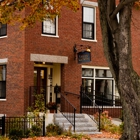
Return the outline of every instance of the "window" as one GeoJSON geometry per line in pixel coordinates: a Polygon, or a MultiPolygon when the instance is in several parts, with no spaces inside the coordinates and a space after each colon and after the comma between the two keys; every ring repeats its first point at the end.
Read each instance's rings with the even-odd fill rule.
{"type": "MultiPolygon", "coordinates": [[[[101,104],[108,106],[120,106],[119,102],[120,100],[120,98],[116,87],[115,84],[114,78],[113,78],[111,73],[109,69],[107,68],[91,68],[83,67],[82,70],[82,85],[85,93],[98,105],[103,105],[101,104]]],[[[82,105],[92,105],[92,104],[90,100],[85,100],[85,103],[82,105]]]]}
{"type": "Polygon", "coordinates": [[[2,36],[6,36],[7,34],[7,24],[4,24],[0,23],[0,38],[2,36]]]}
{"type": "Polygon", "coordinates": [[[91,7],[84,7],[83,5],[83,10],[82,14],[83,12],[82,25],[82,38],[84,39],[88,39],[95,40],[95,8],[91,7]]]}
{"type": "Polygon", "coordinates": [[[0,65],[0,99],[5,99],[6,97],[6,65],[0,65]]]}
{"type": "Polygon", "coordinates": [[[58,34],[57,27],[58,29],[58,17],[56,17],[56,18],[52,20],[52,19],[47,18],[47,19],[43,21],[42,28],[42,34],[50,35],[53,36],[57,36],[58,34]]]}

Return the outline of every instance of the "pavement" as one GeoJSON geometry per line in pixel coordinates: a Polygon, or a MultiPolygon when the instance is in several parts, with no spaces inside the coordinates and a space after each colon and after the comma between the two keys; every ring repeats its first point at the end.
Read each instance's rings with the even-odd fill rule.
{"type": "Polygon", "coordinates": [[[91,138],[91,140],[120,140],[118,139],[106,138],[91,138]]]}

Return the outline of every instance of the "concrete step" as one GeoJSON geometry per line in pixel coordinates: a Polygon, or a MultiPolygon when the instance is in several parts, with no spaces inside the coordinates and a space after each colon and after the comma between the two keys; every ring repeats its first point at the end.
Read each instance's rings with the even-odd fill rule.
{"type": "MultiPolygon", "coordinates": [[[[98,130],[97,126],[89,116],[88,118],[86,114],[75,114],[75,133],[91,134],[94,134],[98,132],[98,130]]],[[[73,127],[71,123],[60,113],[58,114],[54,114],[54,123],[58,125],[62,128],[63,128],[64,131],[70,131],[74,133],[73,127]]],[[[70,119],[73,120],[72,116],[74,115],[72,114],[70,114],[68,113],[70,119]]],[[[66,112],[65,115],[67,114],[66,112]]]]}

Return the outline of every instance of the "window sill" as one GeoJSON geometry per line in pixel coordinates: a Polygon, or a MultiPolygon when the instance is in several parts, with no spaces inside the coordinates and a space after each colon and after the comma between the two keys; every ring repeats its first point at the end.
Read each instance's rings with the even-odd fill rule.
{"type": "Polygon", "coordinates": [[[83,38],[80,40],[84,41],[93,42],[97,42],[97,40],[83,39],[83,38]]]}
{"type": "Polygon", "coordinates": [[[6,101],[6,99],[0,99],[0,101],[6,101]]]}
{"type": "Polygon", "coordinates": [[[0,38],[7,38],[9,36],[0,36],[0,38]]]}
{"type": "Polygon", "coordinates": [[[41,34],[41,36],[51,37],[58,38],[60,37],[57,35],[51,35],[41,34]]]}

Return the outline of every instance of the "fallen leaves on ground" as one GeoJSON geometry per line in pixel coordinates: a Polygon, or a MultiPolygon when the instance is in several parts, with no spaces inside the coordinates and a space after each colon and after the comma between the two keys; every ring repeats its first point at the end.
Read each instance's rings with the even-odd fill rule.
{"type": "Polygon", "coordinates": [[[100,134],[89,135],[91,136],[89,137],[96,138],[109,138],[118,139],[122,136],[118,134],[114,134],[110,132],[101,131],[103,132],[100,134]]]}
{"type": "MultiPolygon", "coordinates": [[[[122,136],[118,134],[114,134],[110,132],[101,131],[103,132],[100,134],[96,134],[90,135],[88,136],[94,140],[94,138],[107,138],[118,139],[122,136]]],[[[47,137],[39,137],[27,138],[21,139],[24,140],[77,140],[75,138],[65,137],[67,136],[62,136],[52,137],[54,136],[49,137],[45,136],[47,137]]],[[[87,140],[87,138],[82,138],[82,140],[87,140]]]]}

